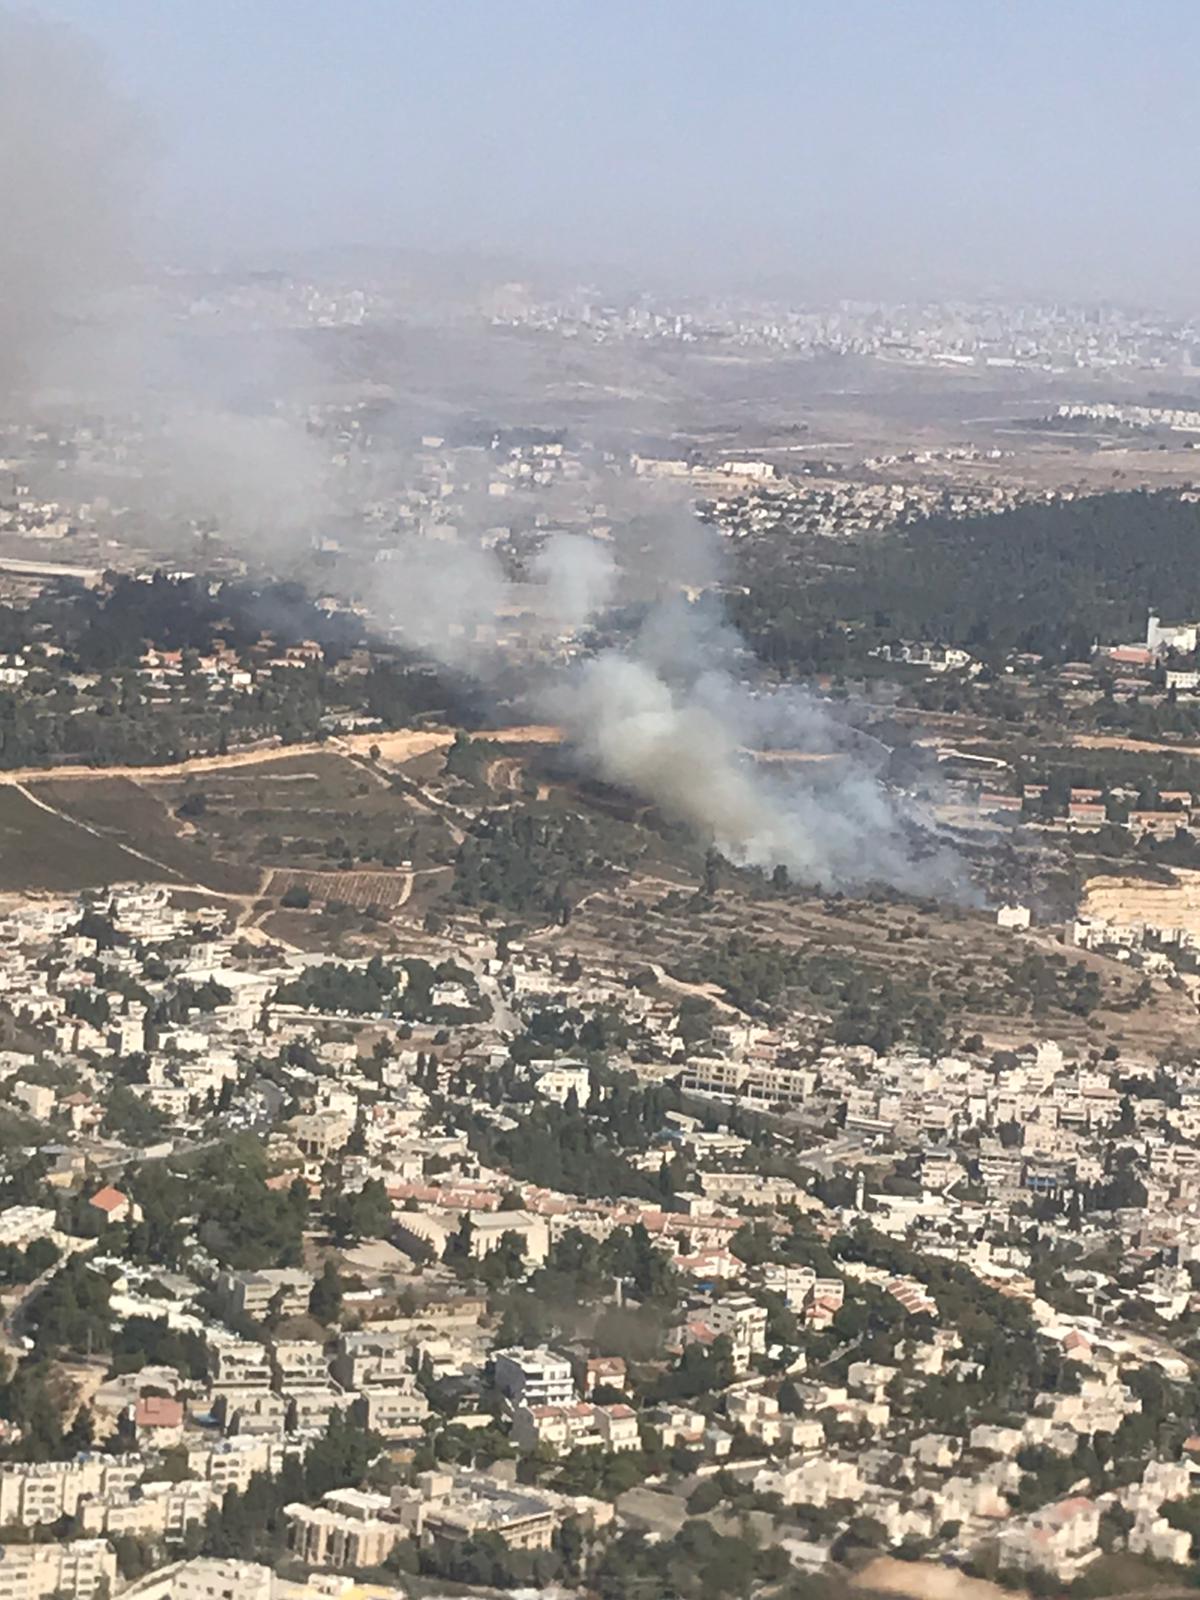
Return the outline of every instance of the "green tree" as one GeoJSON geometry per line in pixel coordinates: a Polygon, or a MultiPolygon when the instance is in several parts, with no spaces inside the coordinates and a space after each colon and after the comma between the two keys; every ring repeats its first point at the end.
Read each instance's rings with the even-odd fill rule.
{"type": "Polygon", "coordinates": [[[390,1230],[392,1215],[391,1203],[384,1184],[380,1179],[369,1179],[359,1191],[341,1195],[334,1208],[331,1219],[334,1234],[339,1241],[384,1238],[390,1230]]]}
{"type": "Polygon", "coordinates": [[[311,1315],[324,1326],[329,1326],[336,1322],[341,1313],[344,1292],[342,1281],[333,1258],[327,1258],[320,1276],[313,1285],[309,1300],[309,1310],[311,1315]]]}

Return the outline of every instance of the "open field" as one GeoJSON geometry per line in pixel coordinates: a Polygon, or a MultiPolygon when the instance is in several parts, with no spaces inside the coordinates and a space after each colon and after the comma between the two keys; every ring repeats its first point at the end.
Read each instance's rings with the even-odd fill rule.
{"type": "Polygon", "coordinates": [[[173,883],[175,876],[167,870],[156,870],[147,860],[122,847],[117,841],[98,837],[47,810],[15,786],[0,786],[0,890],[40,890],[66,892],[135,879],[173,883]]]}
{"type": "MultiPolygon", "coordinates": [[[[389,735],[199,759],[166,767],[93,769],[69,766],[0,773],[0,888],[72,889],[123,879],[140,878],[188,886],[239,899],[258,895],[265,870],[293,874],[278,884],[307,881],[314,896],[354,905],[397,907],[409,900],[415,872],[426,904],[463,831],[439,793],[442,755],[454,737],[444,730],[411,730],[389,735]],[[374,745],[379,745],[380,766],[369,758],[374,745]],[[194,814],[178,813],[191,800],[194,814]]],[[[516,790],[521,760],[507,753],[513,746],[552,745],[560,737],[556,728],[536,726],[486,731],[480,740],[502,752],[491,763],[516,790]]]]}
{"type": "Polygon", "coordinates": [[[1143,878],[1110,874],[1093,877],[1087,881],[1080,909],[1083,915],[1126,926],[1140,923],[1162,928],[1180,929],[1193,934],[1200,933],[1200,872],[1174,868],[1171,881],[1158,882],[1143,878]]]}
{"type": "Polygon", "coordinates": [[[419,867],[438,863],[452,846],[443,818],[395,786],[389,776],[334,751],[294,755],[291,760],[160,782],[154,787],[173,812],[190,796],[199,810],[190,820],[196,840],[217,856],[261,869],[308,871],[395,870],[405,861],[419,867]]]}
{"type": "Polygon", "coordinates": [[[1179,757],[1200,758],[1200,746],[1189,744],[1180,740],[1158,741],[1111,735],[1079,733],[1071,736],[1070,744],[1082,749],[1126,751],[1136,753],[1162,753],[1179,757]]]}
{"type": "Polygon", "coordinates": [[[955,1568],[948,1568],[929,1562],[902,1561],[888,1556],[878,1556],[857,1572],[851,1582],[852,1589],[872,1594],[898,1596],[905,1600],[1012,1600],[1012,1596],[1022,1596],[1025,1591],[1004,1588],[984,1579],[972,1577],[955,1568]]]}
{"type": "Polygon", "coordinates": [[[472,735],[473,739],[486,743],[510,744],[515,746],[557,744],[562,742],[562,730],[557,726],[546,724],[531,724],[482,730],[472,735]]]}
{"type": "Polygon", "coordinates": [[[253,894],[259,878],[248,866],[222,859],[206,848],[149,788],[129,778],[81,780],[61,780],[29,785],[28,791],[63,813],[90,826],[118,842],[127,841],[187,882],[225,894],[253,894]]]}
{"type": "Polygon", "coordinates": [[[905,1600],[1008,1600],[1025,1592],[1003,1588],[984,1579],[971,1577],[959,1570],[925,1562],[902,1561],[888,1556],[880,1556],[869,1562],[852,1579],[852,1588],[872,1594],[898,1596],[905,1600]]]}

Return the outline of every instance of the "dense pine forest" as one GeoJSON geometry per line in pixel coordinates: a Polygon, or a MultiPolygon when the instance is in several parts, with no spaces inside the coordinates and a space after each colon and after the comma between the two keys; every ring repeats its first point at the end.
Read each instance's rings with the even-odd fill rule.
{"type": "Polygon", "coordinates": [[[819,549],[810,541],[751,541],[738,551],[740,592],[733,604],[734,617],[764,661],[793,671],[828,670],[862,658],[872,646],[898,636],[960,645],[987,660],[1013,649],[1035,651],[1052,661],[1085,658],[1094,640],[1140,639],[1149,607],[1159,607],[1166,621],[1200,616],[1200,504],[1170,492],[1133,492],[1022,506],[997,515],[957,520],[939,515],[874,538],[819,549]]]}

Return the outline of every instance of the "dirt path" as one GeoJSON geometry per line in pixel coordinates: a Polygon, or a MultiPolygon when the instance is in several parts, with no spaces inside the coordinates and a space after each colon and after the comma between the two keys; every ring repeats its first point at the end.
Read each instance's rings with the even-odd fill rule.
{"type": "Polygon", "coordinates": [[[262,909],[266,904],[266,898],[271,877],[271,868],[260,868],[258,889],[253,893],[235,897],[241,904],[236,923],[237,930],[242,931],[257,927],[261,919],[262,909]]]}
{"type": "MultiPolygon", "coordinates": [[[[191,757],[178,762],[149,765],[94,766],[78,764],[0,769],[0,783],[20,786],[26,782],[126,778],[134,781],[157,778],[171,779],[194,774],[224,771],[330,753],[362,757],[377,747],[383,760],[403,762],[451,745],[454,733],[443,728],[346,735],[323,742],[312,741],[241,750],[216,755],[191,757]]],[[[561,730],[550,726],[528,725],[506,729],[483,730],[471,736],[484,742],[555,743],[561,741],[561,730]]]]}
{"type": "MultiPolygon", "coordinates": [[[[199,892],[211,892],[196,884],[189,884],[183,874],[121,839],[117,839],[94,826],[55,807],[35,794],[23,783],[18,782],[13,785],[19,794],[31,804],[57,820],[71,827],[79,829],[111,846],[115,843],[125,853],[146,863],[181,886],[195,889],[199,892]]],[[[234,898],[222,894],[221,898],[234,898]]]]}
{"type": "Polygon", "coordinates": [[[175,778],[196,773],[216,772],[328,752],[332,746],[313,743],[303,743],[251,751],[247,750],[221,755],[190,758],[177,763],[135,766],[101,766],[69,765],[17,768],[0,770],[0,782],[20,786],[26,783],[62,780],[105,780],[121,778],[136,782],[157,778],[175,778]]]}
{"type": "Polygon", "coordinates": [[[764,764],[815,764],[826,763],[845,759],[845,753],[825,751],[818,752],[787,749],[756,750],[751,747],[742,746],[743,754],[750,755],[758,762],[764,764]]]}
{"type": "Polygon", "coordinates": [[[654,961],[649,961],[645,964],[654,971],[661,987],[677,994],[698,998],[708,1002],[718,1011],[730,1016],[738,1016],[742,1015],[738,1008],[725,999],[719,986],[711,984],[694,984],[675,977],[668,973],[661,963],[654,961]]]}
{"type": "Polygon", "coordinates": [[[188,878],[176,868],[171,867],[133,845],[104,832],[93,825],[53,806],[19,782],[12,786],[30,803],[54,818],[110,845],[116,843],[123,852],[143,862],[168,879],[167,886],[228,904],[237,908],[234,926],[236,931],[247,932],[256,929],[259,918],[253,914],[261,904],[270,878],[270,870],[260,870],[258,888],[255,892],[239,893],[218,890],[188,878]]]}
{"type": "Polygon", "coordinates": [[[1166,741],[1143,740],[1114,735],[1076,734],[1069,739],[1070,746],[1088,749],[1110,749],[1134,752],[1164,753],[1178,756],[1200,758],[1200,745],[1166,741]]]}

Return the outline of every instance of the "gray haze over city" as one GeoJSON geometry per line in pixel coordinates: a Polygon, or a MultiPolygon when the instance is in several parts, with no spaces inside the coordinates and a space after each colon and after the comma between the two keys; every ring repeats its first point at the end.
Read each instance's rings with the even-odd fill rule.
{"type": "Polygon", "coordinates": [[[154,158],[147,189],[156,248],[210,261],[364,246],[506,256],[519,265],[601,271],[710,292],[776,281],[803,295],[900,296],[997,292],[1066,298],[1109,296],[1187,309],[1200,265],[1200,223],[1179,178],[1200,144],[1200,115],[1189,77],[1200,40],[1200,18],[1186,0],[1157,0],[1139,9],[1137,28],[1114,0],[957,4],[944,0],[772,3],[556,4],[511,0],[446,7],[361,0],[334,7],[314,0],[174,0],[168,9],[150,0],[42,0],[33,10],[72,23],[106,55],[115,86],[145,114],[154,158]]]}
{"type": "MultiPolygon", "coordinates": [[[[216,524],[245,556],[286,558],[335,518],[354,515],[346,484],[335,489],[322,453],[299,420],[278,402],[312,380],[311,357],[287,337],[264,353],[216,338],[199,347],[137,280],[153,270],[145,254],[154,186],[155,134],[83,34],[12,12],[4,15],[0,193],[9,222],[0,270],[5,286],[0,368],[11,395],[54,406],[70,396],[110,414],[131,411],[139,417],[136,453],[145,505],[216,524]]],[[[715,841],[731,858],[768,869],[780,865],[827,885],[879,877],[898,882],[932,882],[932,868],[911,869],[898,814],[870,776],[852,771],[828,793],[801,793],[745,760],[744,747],[759,729],[789,727],[791,738],[830,744],[834,731],[826,713],[798,692],[768,707],[738,684],[734,670],[742,645],[714,611],[680,600],[676,586],[690,563],[696,591],[721,583],[720,543],[694,526],[684,496],[660,491],[637,500],[670,583],[660,583],[636,637],[564,670],[529,669],[529,702],[560,722],[586,770],[650,798],[715,841]]],[[[454,545],[413,538],[395,545],[396,563],[373,597],[383,620],[439,659],[478,675],[487,654],[470,643],[507,602],[503,566],[468,530],[454,545]]],[[[566,532],[550,539],[532,565],[541,588],[544,643],[599,621],[615,594],[616,569],[606,547],[566,532]]],[[[372,470],[399,470],[399,458],[383,450],[372,470]]],[[[404,382],[417,375],[401,358],[404,382]]]]}

